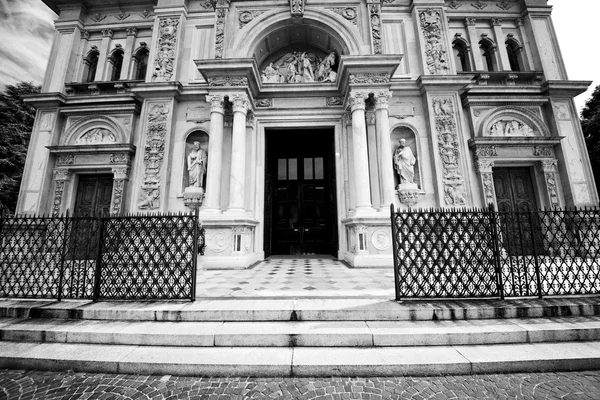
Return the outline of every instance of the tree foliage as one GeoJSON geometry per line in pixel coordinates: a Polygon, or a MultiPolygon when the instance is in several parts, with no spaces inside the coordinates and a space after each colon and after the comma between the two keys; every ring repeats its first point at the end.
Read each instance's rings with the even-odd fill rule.
{"type": "Polygon", "coordinates": [[[30,82],[21,82],[15,85],[7,85],[4,92],[0,94],[0,209],[11,211],[15,210],[30,137],[35,117],[35,109],[23,102],[23,94],[39,93],[41,88],[30,82]]]}
{"type": "Polygon", "coordinates": [[[587,101],[581,113],[581,122],[584,135],[597,187],[600,186],[600,85],[595,88],[595,89],[592,95],[587,101]]]}

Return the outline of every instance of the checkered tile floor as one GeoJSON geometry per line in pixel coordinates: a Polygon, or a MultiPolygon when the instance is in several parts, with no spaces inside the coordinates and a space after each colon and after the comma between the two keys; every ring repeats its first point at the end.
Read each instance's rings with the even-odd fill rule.
{"type": "Polygon", "coordinates": [[[212,297],[220,298],[227,297],[296,298],[307,297],[377,297],[394,298],[394,283],[393,268],[368,268],[354,269],[335,259],[323,257],[324,258],[270,258],[247,270],[204,270],[198,271],[197,282],[197,297],[201,298],[212,297]]]}

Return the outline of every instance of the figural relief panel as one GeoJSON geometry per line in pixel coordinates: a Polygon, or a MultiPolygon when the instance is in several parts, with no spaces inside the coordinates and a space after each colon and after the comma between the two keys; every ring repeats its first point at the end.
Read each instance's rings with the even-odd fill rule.
{"type": "Polygon", "coordinates": [[[152,77],[152,82],[168,82],[172,80],[174,72],[174,66],[176,53],[177,37],[177,32],[179,21],[171,18],[161,19],[159,25],[159,36],[157,46],[157,51],[154,62],[154,71],[152,77]]]}
{"type": "Polygon", "coordinates": [[[429,74],[434,75],[446,75],[450,73],[447,48],[444,38],[443,32],[442,17],[443,14],[441,9],[435,9],[432,8],[419,11],[419,15],[420,25],[424,41],[426,68],[429,74]]]}
{"type": "Polygon", "coordinates": [[[467,201],[466,187],[461,168],[458,129],[454,100],[452,97],[441,97],[432,99],[432,104],[435,128],[437,132],[437,136],[439,152],[442,164],[444,201],[446,205],[465,205],[467,201]]]}
{"type": "Polygon", "coordinates": [[[158,209],[160,205],[161,187],[161,171],[163,163],[165,150],[165,140],[167,132],[167,121],[170,110],[167,104],[156,103],[150,105],[147,117],[147,129],[143,160],[144,166],[144,172],[142,184],[138,202],[138,208],[152,210],[158,209]]]}
{"type": "Polygon", "coordinates": [[[337,78],[336,65],[337,56],[335,52],[330,52],[327,56],[321,57],[313,53],[301,52],[288,53],[274,62],[269,63],[263,70],[261,74],[262,83],[300,83],[323,82],[335,82],[337,78]]]}

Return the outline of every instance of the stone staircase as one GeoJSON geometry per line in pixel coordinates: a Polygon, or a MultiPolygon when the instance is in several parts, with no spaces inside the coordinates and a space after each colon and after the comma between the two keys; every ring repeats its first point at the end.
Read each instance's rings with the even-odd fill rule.
{"type": "Polygon", "coordinates": [[[372,298],[298,299],[207,299],[194,302],[111,302],[16,300],[0,300],[0,368],[67,370],[119,373],[224,376],[375,376],[423,375],[600,369],[600,297],[581,297],[538,300],[478,301],[420,301],[398,302],[372,298]]]}

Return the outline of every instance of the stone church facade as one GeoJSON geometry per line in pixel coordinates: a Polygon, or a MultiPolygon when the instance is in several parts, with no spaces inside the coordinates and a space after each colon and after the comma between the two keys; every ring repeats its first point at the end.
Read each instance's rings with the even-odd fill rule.
{"type": "Polygon", "coordinates": [[[244,268],[272,254],[331,254],[357,267],[392,265],[389,207],[482,207],[493,202],[500,210],[597,205],[598,197],[573,98],[586,90],[590,82],[568,81],[546,0],[287,0],[265,1],[211,0],[157,0],[111,1],[44,0],[59,16],[42,93],[27,100],[38,109],[16,212],[30,214],[105,214],[183,212],[200,205],[199,214],[206,230],[207,248],[201,263],[205,268],[244,268]]]}

